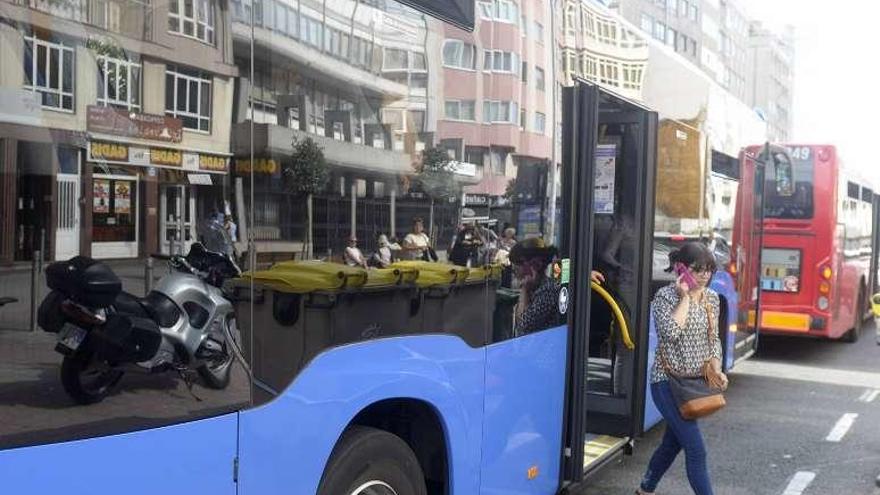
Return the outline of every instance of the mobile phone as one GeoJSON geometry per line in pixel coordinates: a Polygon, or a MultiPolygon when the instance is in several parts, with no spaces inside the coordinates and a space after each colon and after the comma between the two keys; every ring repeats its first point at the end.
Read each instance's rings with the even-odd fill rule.
{"type": "Polygon", "coordinates": [[[674,271],[677,276],[683,276],[682,280],[683,280],[690,290],[697,288],[698,284],[694,277],[683,263],[676,262],[673,267],[674,271]]]}

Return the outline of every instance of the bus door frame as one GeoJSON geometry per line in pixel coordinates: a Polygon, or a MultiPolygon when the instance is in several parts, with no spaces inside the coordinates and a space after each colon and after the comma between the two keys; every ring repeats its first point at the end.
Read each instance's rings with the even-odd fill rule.
{"type": "Polygon", "coordinates": [[[635,223],[641,227],[635,234],[641,244],[637,252],[638,262],[635,318],[629,323],[632,328],[644,328],[637,335],[630,392],[622,415],[628,436],[632,437],[641,433],[644,413],[648,334],[648,310],[652,269],[652,245],[658,115],[649,109],[582,80],[576,80],[574,87],[563,88],[562,107],[569,110],[563,115],[562,158],[565,190],[563,200],[569,207],[569,232],[563,232],[563,245],[568,241],[574,259],[571,279],[572,309],[569,313],[569,347],[566,378],[566,403],[563,433],[562,486],[584,480],[584,443],[587,430],[587,415],[588,397],[585,380],[587,365],[591,303],[590,272],[592,267],[593,227],[593,194],[596,149],[598,144],[599,125],[607,123],[637,124],[640,128],[636,136],[636,153],[641,165],[637,184],[644,192],[639,199],[644,203],[637,205],[636,214],[646,218],[634,218],[635,223]],[[603,110],[599,106],[603,100],[626,112],[603,110]],[[590,191],[587,195],[579,192],[590,191]]]}

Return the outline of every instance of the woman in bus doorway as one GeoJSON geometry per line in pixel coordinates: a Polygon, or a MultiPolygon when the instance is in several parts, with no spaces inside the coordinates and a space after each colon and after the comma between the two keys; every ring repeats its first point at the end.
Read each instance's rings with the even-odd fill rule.
{"type": "Polygon", "coordinates": [[[672,283],[658,291],[651,303],[658,339],[651,376],[651,390],[654,401],[666,422],[666,430],[662,441],[651,458],[637,495],[649,495],[653,493],[661,479],[681,450],[685,452],[687,477],[695,495],[713,495],[707,467],[707,451],[697,421],[682,419],[668,382],[668,373],[685,377],[704,376],[704,368],[710,385],[726,388],[728,379],[721,370],[721,345],[715,325],[710,324],[710,318],[717,322],[720,308],[718,294],[707,287],[716,267],[714,256],[701,242],[690,242],[670,254],[670,266],[666,271],[671,271],[678,265],[679,277],[672,283]]]}

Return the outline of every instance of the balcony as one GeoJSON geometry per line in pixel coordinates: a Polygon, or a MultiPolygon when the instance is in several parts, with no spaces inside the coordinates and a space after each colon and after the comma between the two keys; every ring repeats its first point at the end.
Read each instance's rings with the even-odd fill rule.
{"type": "Polygon", "coordinates": [[[13,0],[15,4],[22,6],[77,23],[85,24],[114,33],[140,40],[147,40],[151,31],[151,20],[150,16],[152,8],[149,4],[136,0],[13,0]]]}

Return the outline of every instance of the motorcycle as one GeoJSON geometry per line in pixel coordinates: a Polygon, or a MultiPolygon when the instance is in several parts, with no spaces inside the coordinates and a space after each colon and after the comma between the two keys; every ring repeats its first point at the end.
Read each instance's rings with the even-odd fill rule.
{"type": "Polygon", "coordinates": [[[50,265],[46,271],[47,283],[52,290],[44,299],[39,310],[38,323],[46,332],[58,333],[55,350],[64,356],[61,365],[61,381],[65,392],[79,404],[90,404],[102,401],[127,372],[146,373],[177,372],[192,392],[192,371],[196,372],[206,387],[223,390],[229,385],[233,362],[239,355],[239,335],[232,303],[223,291],[223,281],[240,275],[241,271],[228,252],[228,237],[222,227],[211,221],[202,236],[203,243],[194,243],[186,255],[151,255],[168,261],[169,271],[144,298],[123,292],[121,281],[107,265],[87,257],[80,256],[50,265]]]}

